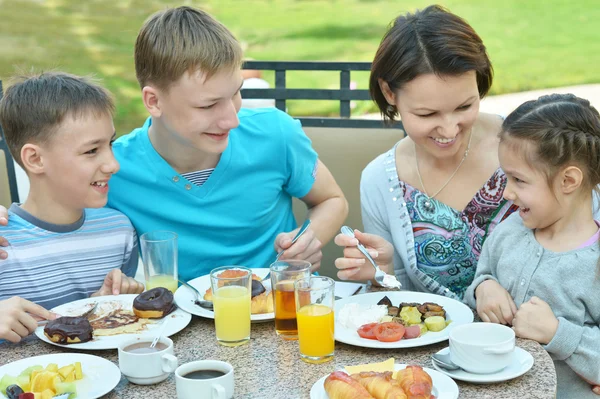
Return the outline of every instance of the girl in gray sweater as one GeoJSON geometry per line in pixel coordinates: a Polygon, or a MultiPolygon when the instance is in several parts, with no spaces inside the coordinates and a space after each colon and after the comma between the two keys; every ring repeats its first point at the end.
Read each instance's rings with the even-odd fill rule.
{"type": "Polygon", "coordinates": [[[519,213],[512,215],[497,227],[484,244],[474,280],[465,293],[465,301],[475,308],[483,321],[512,325],[518,337],[539,341],[554,359],[557,373],[558,398],[597,398],[589,385],[600,384],[600,269],[599,224],[593,218],[592,194],[600,182],[600,114],[587,101],[574,96],[553,94],[523,104],[505,119],[500,136],[499,163],[509,179],[503,196],[520,207],[519,213]]]}

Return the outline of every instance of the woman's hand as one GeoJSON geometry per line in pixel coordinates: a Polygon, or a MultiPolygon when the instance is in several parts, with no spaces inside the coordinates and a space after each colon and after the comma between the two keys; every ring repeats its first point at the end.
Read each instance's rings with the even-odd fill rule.
{"type": "Polygon", "coordinates": [[[506,289],[502,287],[499,283],[494,280],[486,280],[479,285],[476,289],[477,308],[477,312],[482,321],[510,325],[513,323],[513,316],[517,313],[517,309],[513,299],[506,289]]]}
{"type": "Polygon", "coordinates": [[[557,331],[559,322],[549,305],[549,304],[539,298],[534,296],[527,302],[522,304],[516,313],[513,319],[513,328],[517,336],[521,338],[531,339],[545,345],[549,343],[553,338],[557,331]]]}
{"type": "Polygon", "coordinates": [[[358,230],[354,230],[356,239],[339,233],[334,240],[335,244],[344,248],[344,257],[335,259],[335,265],[339,270],[337,275],[340,280],[372,280],[375,274],[375,270],[371,264],[357,248],[359,242],[365,246],[371,256],[376,262],[380,269],[389,274],[393,274],[393,259],[394,249],[393,245],[380,236],[371,234],[363,233],[358,230]]]}
{"type": "Polygon", "coordinates": [[[4,339],[14,343],[18,342],[35,331],[39,320],[51,320],[56,319],[57,315],[34,303],[19,297],[13,297],[8,299],[0,301],[0,339],[4,339]]]}
{"type": "Polygon", "coordinates": [[[91,295],[92,297],[97,296],[128,294],[138,294],[144,291],[144,285],[132,278],[127,276],[119,269],[113,269],[106,276],[102,287],[96,292],[91,295]]]}

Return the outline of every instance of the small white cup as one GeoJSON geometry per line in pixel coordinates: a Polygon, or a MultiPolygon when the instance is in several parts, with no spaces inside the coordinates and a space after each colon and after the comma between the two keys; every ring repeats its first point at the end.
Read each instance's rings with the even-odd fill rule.
{"type": "Polygon", "coordinates": [[[457,326],[450,331],[449,336],[449,340],[450,360],[468,372],[479,374],[490,374],[500,371],[512,362],[515,345],[515,332],[510,328],[500,324],[479,322],[466,324],[457,326]]]}
{"type": "Polygon", "coordinates": [[[118,346],[118,355],[119,367],[122,373],[130,382],[140,385],[149,385],[158,383],[168,378],[169,374],[174,371],[178,365],[178,361],[174,354],[172,340],[166,337],[161,337],[158,342],[168,346],[164,349],[156,352],[148,353],[134,353],[123,350],[131,345],[142,343],[146,343],[150,345],[153,339],[152,337],[143,337],[127,341],[118,346]]]}
{"type": "Polygon", "coordinates": [[[180,366],[175,370],[177,399],[196,399],[200,398],[207,399],[229,399],[233,397],[234,391],[234,371],[232,365],[226,362],[214,360],[201,360],[187,363],[180,366]],[[215,378],[207,379],[195,379],[185,378],[184,375],[197,370],[217,370],[226,374],[215,378]]]}

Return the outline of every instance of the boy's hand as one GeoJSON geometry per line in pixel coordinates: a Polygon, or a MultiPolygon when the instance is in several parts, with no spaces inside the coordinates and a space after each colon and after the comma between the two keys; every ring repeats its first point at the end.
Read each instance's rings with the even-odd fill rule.
{"type": "Polygon", "coordinates": [[[32,333],[37,329],[37,320],[52,320],[59,316],[45,309],[41,306],[19,297],[13,297],[0,302],[0,339],[4,339],[14,343],[18,342],[32,333]]]}
{"type": "Polygon", "coordinates": [[[541,344],[548,344],[552,339],[556,333],[559,322],[549,305],[539,298],[534,296],[527,302],[522,304],[513,319],[513,329],[518,337],[535,340],[541,344]]]}
{"type": "Polygon", "coordinates": [[[320,267],[322,256],[322,243],[317,239],[313,230],[309,227],[299,239],[292,245],[292,241],[299,229],[299,228],[287,233],[281,233],[276,237],[275,244],[275,250],[278,254],[282,250],[286,251],[281,255],[280,260],[292,260],[290,259],[306,260],[312,264],[311,271],[317,271],[320,267]]]}
{"type": "Polygon", "coordinates": [[[381,270],[389,274],[393,274],[393,256],[394,250],[393,245],[383,238],[377,235],[363,233],[358,230],[354,230],[356,239],[339,233],[334,240],[335,244],[344,248],[343,253],[344,257],[335,259],[335,266],[339,269],[337,276],[342,280],[371,280],[374,278],[375,270],[370,263],[358,249],[357,246],[358,242],[362,243],[379,266],[381,270]]]}
{"type": "MultiPolygon", "coordinates": [[[[6,226],[8,223],[8,214],[7,209],[3,206],[0,205],[0,226],[6,226]]],[[[4,247],[8,246],[8,242],[5,238],[0,236],[0,247],[4,247]]],[[[6,259],[8,255],[6,252],[0,249],[0,260],[6,259]]]]}
{"type": "Polygon", "coordinates": [[[514,315],[518,312],[513,299],[506,289],[494,280],[486,280],[479,285],[476,289],[476,294],[477,312],[483,322],[489,322],[510,325],[514,323],[514,315]]]}
{"type": "Polygon", "coordinates": [[[132,278],[127,276],[119,269],[113,269],[105,278],[103,285],[97,292],[91,295],[92,297],[97,296],[128,294],[138,294],[144,291],[144,285],[132,278]]]}

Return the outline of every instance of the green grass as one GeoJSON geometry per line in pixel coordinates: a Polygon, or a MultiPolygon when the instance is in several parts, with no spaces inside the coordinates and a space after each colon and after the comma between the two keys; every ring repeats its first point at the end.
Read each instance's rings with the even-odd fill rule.
{"type": "MultiPolygon", "coordinates": [[[[153,12],[168,6],[188,4],[203,8],[218,18],[247,46],[247,56],[257,60],[315,60],[370,61],[389,22],[398,14],[427,6],[430,2],[418,0],[395,1],[385,0],[213,0],[202,1],[132,0],[0,0],[0,79],[5,80],[19,71],[61,69],[74,73],[96,75],[116,95],[118,110],[115,120],[117,130],[121,135],[140,125],[146,116],[140,97],[133,66],[133,43],[143,21],[153,12]]],[[[600,43],[596,26],[600,20],[600,8],[595,0],[449,0],[439,2],[469,21],[481,36],[488,48],[496,73],[491,95],[534,89],[600,82],[600,43]]],[[[312,73],[290,72],[288,79],[289,87],[310,87],[333,88],[338,87],[339,75],[332,73],[312,73]]],[[[333,115],[339,110],[336,102],[290,102],[289,110],[292,115],[333,115]]],[[[368,73],[352,75],[359,88],[367,88],[368,73]]],[[[363,113],[374,109],[370,102],[359,102],[354,112],[363,113]]],[[[267,73],[265,77],[272,82],[272,75],[267,73]]]]}

